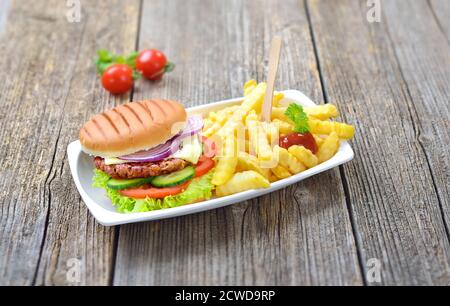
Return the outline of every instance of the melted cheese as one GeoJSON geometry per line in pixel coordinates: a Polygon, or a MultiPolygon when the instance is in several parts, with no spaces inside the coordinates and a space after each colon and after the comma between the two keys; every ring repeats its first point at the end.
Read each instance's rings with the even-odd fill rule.
{"type": "Polygon", "coordinates": [[[189,137],[184,139],[181,146],[181,149],[171,155],[171,157],[178,158],[185,160],[193,164],[197,164],[199,159],[202,154],[203,149],[201,144],[198,138],[198,136],[193,136],[195,137],[189,137]]]}
{"type": "Polygon", "coordinates": [[[113,157],[109,158],[104,158],[105,164],[106,165],[113,165],[127,163],[128,161],[123,160],[113,157]]]}

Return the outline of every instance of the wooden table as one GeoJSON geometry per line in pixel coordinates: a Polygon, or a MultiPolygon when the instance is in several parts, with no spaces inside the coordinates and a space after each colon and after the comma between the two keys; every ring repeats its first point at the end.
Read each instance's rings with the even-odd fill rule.
{"type": "Polygon", "coordinates": [[[0,5],[0,133],[1,137],[0,178],[0,284],[39,285],[95,284],[210,285],[450,285],[449,125],[450,105],[450,0],[381,0],[380,22],[370,23],[366,17],[369,10],[366,0],[305,0],[261,1],[177,0],[81,1],[80,22],[67,22],[71,12],[65,1],[43,0],[33,2],[1,0],[0,5]],[[356,125],[357,133],[352,143],[356,156],[351,163],[270,195],[217,210],[168,220],[107,228],[96,223],[80,198],[71,177],[66,154],[66,145],[77,138],[80,126],[93,114],[127,101],[153,97],[165,97],[179,100],[188,106],[241,96],[243,83],[250,78],[265,80],[268,46],[274,34],[282,36],[284,43],[276,89],[300,89],[318,103],[336,103],[342,112],[341,120],[356,125]],[[175,71],[157,83],[139,81],[131,95],[112,97],[101,88],[93,63],[97,48],[105,48],[121,53],[151,47],[162,49],[177,65],[175,71]],[[381,283],[375,278],[378,261],[381,283]]]}

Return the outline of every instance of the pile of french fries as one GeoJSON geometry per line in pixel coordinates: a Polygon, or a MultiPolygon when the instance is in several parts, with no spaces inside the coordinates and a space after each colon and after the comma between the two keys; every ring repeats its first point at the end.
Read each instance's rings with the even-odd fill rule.
{"type": "Polygon", "coordinates": [[[354,127],[347,124],[331,121],[339,115],[336,106],[329,104],[303,108],[308,117],[309,129],[315,140],[319,150],[314,154],[305,147],[296,145],[292,146],[287,149],[282,148],[278,145],[280,137],[294,132],[294,124],[285,114],[288,105],[283,104],[284,95],[278,91],[274,93],[271,122],[262,122],[260,114],[266,89],[266,83],[258,83],[254,80],[250,80],[244,86],[244,100],[238,105],[231,106],[214,112],[210,112],[205,121],[203,135],[215,141],[219,150],[216,156],[216,167],[212,181],[216,188],[216,195],[220,197],[237,193],[251,189],[268,188],[271,183],[302,172],[330,159],[335,155],[339,148],[341,140],[348,140],[354,137],[354,127]]]}

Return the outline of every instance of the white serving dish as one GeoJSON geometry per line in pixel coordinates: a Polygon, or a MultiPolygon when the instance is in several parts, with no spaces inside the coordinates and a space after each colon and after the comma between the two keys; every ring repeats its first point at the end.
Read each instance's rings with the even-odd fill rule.
{"type": "MultiPolygon", "coordinates": [[[[338,152],[333,158],[313,168],[307,170],[301,173],[271,184],[267,189],[250,190],[236,194],[220,198],[215,198],[201,202],[178,207],[160,210],[141,213],[122,214],[117,212],[112,204],[105,194],[104,190],[92,187],[92,179],[94,166],[92,157],[82,152],[80,142],[74,141],[68,145],[68,155],[69,163],[72,175],[77,188],[84,202],[97,221],[103,225],[108,226],[168,218],[191,214],[222,207],[264,195],[296,183],[311,176],[325,171],[345,163],[353,159],[354,155],[353,151],[348,142],[342,141],[338,152]]],[[[187,109],[188,113],[193,114],[202,114],[241,102],[243,98],[237,98],[194,107],[187,109]]],[[[304,106],[313,106],[316,104],[299,91],[293,90],[288,90],[283,92],[286,98],[281,103],[289,104],[295,102],[304,106]]]]}

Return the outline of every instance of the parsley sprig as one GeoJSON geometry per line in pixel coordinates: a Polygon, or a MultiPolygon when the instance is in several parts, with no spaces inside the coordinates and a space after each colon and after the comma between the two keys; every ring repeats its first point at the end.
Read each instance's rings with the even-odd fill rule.
{"type": "Polygon", "coordinates": [[[309,127],[308,121],[308,117],[304,110],[302,106],[295,103],[291,103],[285,112],[285,114],[294,124],[294,131],[298,133],[302,133],[303,134],[309,132],[310,128],[309,127]]]}
{"type": "Polygon", "coordinates": [[[136,70],[136,59],[138,55],[138,51],[134,51],[129,54],[125,56],[121,55],[117,55],[109,51],[104,49],[100,49],[97,53],[98,57],[95,61],[98,73],[103,76],[103,72],[109,67],[114,64],[125,64],[130,67],[133,71],[133,79],[139,79],[140,75],[136,70]]]}

